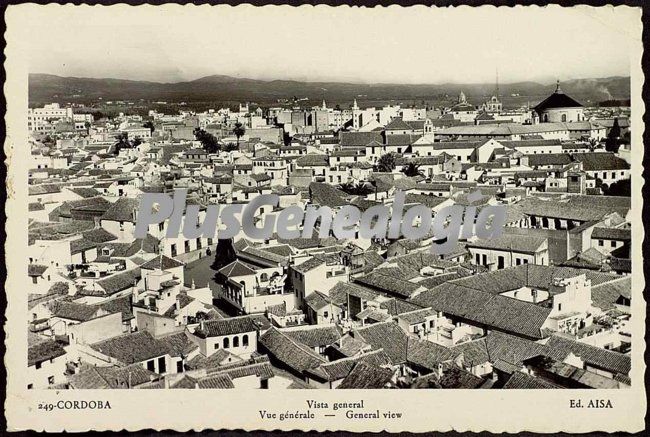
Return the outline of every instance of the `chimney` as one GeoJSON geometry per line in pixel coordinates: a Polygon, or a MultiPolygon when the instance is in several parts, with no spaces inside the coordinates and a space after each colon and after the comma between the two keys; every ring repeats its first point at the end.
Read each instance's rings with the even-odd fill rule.
{"type": "Polygon", "coordinates": [[[442,363],[438,363],[436,374],[438,378],[439,379],[443,377],[443,367],[442,363]]]}

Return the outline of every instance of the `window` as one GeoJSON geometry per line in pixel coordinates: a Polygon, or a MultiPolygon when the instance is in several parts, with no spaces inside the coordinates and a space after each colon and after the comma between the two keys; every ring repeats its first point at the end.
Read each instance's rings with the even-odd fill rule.
{"type": "Polygon", "coordinates": [[[159,357],[158,359],[158,363],[159,373],[161,374],[166,373],[166,362],[165,357],[159,357]]]}
{"type": "Polygon", "coordinates": [[[562,307],[562,304],[560,303],[558,303],[558,311],[561,311],[562,307]]]}
{"type": "Polygon", "coordinates": [[[223,341],[223,347],[224,349],[228,349],[230,346],[230,342],[229,338],[225,337],[223,341]]]}
{"type": "Polygon", "coordinates": [[[190,252],[190,244],[189,240],[186,240],[184,243],[184,249],[185,253],[190,252]]]}
{"type": "Polygon", "coordinates": [[[233,347],[239,347],[239,337],[237,336],[236,335],[233,339],[233,347]]]}
{"type": "Polygon", "coordinates": [[[503,269],[505,266],[505,257],[501,256],[499,256],[498,259],[498,269],[503,269]]]}
{"type": "Polygon", "coordinates": [[[476,264],[480,264],[480,254],[477,253],[476,256],[476,264]]]}
{"type": "Polygon", "coordinates": [[[28,384],[27,387],[27,389],[33,389],[33,384],[28,384]]]}
{"type": "Polygon", "coordinates": [[[164,229],[164,222],[161,222],[158,227],[158,228],[161,233],[164,229]]]}
{"type": "Polygon", "coordinates": [[[172,244],[171,247],[171,256],[173,257],[177,256],[177,251],[176,244],[172,244]]]}
{"type": "Polygon", "coordinates": [[[249,341],[248,334],[244,334],[242,338],[242,345],[243,347],[247,347],[249,345],[249,341]]]}
{"type": "Polygon", "coordinates": [[[268,379],[262,379],[260,382],[260,388],[263,389],[268,389],[269,385],[268,384],[268,379]]]}
{"type": "Polygon", "coordinates": [[[602,240],[598,240],[598,246],[604,246],[604,241],[602,240]]]}
{"type": "Polygon", "coordinates": [[[55,381],[54,376],[49,376],[48,379],[48,384],[50,385],[54,384],[55,381]]]}
{"type": "Polygon", "coordinates": [[[612,248],[615,248],[616,247],[616,243],[615,241],[611,241],[610,245],[611,245],[612,248]]]}
{"type": "Polygon", "coordinates": [[[517,266],[521,264],[521,260],[520,258],[516,258],[515,261],[515,265],[517,265],[517,266]]]}
{"type": "Polygon", "coordinates": [[[323,315],[324,319],[326,319],[327,320],[329,316],[329,315],[328,311],[324,311],[323,315]]]}
{"type": "Polygon", "coordinates": [[[567,118],[566,114],[562,114],[561,119],[562,122],[566,122],[567,120],[567,118]]]}
{"type": "Polygon", "coordinates": [[[37,362],[36,361],[35,366],[36,369],[40,369],[42,365],[42,363],[41,362],[37,362]]]}
{"type": "Polygon", "coordinates": [[[219,341],[215,342],[214,347],[215,350],[219,349],[219,342],[217,342],[219,341]]]}

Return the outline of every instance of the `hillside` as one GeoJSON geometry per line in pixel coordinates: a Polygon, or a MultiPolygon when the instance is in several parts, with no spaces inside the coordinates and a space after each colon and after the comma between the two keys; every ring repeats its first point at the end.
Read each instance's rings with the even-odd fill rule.
{"type": "MultiPolygon", "coordinates": [[[[170,102],[251,101],[261,103],[273,103],[280,99],[305,98],[318,103],[325,97],[328,102],[349,102],[355,97],[361,102],[400,100],[420,101],[439,101],[454,98],[462,89],[472,103],[478,104],[494,92],[494,84],[424,84],[420,85],[343,83],[333,82],[306,82],[283,80],[265,81],[217,75],[204,77],[193,81],[173,83],[163,83],[114,79],[101,79],[66,77],[44,74],[29,74],[29,95],[30,105],[52,102],[75,102],[86,103],[99,100],[139,100],[154,101],[161,100],[170,102]]],[[[583,103],[596,102],[613,98],[620,99],[630,98],[630,77],[611,77],[607,78],[570,80],[562,83],[563,90],[583,103]]],[[[540,84],[533,81],[500,85],[500,93],[505,101],[529,102],[533,104],[542,99],[554,90],[554,84],[540,84]]]]}

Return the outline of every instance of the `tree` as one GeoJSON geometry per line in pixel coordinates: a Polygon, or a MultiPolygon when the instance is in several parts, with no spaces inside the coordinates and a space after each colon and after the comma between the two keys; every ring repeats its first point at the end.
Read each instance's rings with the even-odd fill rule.
{"type": "Polygon", "coordinates": [[[594,152],[598,145],[599,144],[597,140],[593,138],[590,138],[589,140],[588,147],[590,152],[594,152]]]}
{"type": "Polygon", "coordinates": [[[611,128],[606,140],[605,149],[609,152],[617,153],[620,146],[621,130],[618,122],[618,118],[615,118],[612,128],[611,128]]]}
{"type": "Polygon", "coordinates": [[[236,122],[233,129],[233,134],[236,136],[237,140],[237,148],[239,148],[239,144],[240,138],[244,135],[246,130],[243,125],[239,122],[236,122]]]}
{"type": "Polygon", "coordinates": [[[380,157],[376,166],[376,171],[381,172],[392,172],[395,168],[395,157],[392,153],[388,153],[380,157]]]}
{"type": "Polygon", "coordinates": [[[155,126],[153,122],[154,121],[146,121],[143,125],[144,128],[149,128],[152,135],[155,130],[155,126]]]}
{"type": "Polygon", "coordinates": [[[413,163],[408,163],[408,164],[402,167],[401,172],[405,174],[407,176],[412,177],[417,176],[422,174],[419,169],[420,165],[413,163]]]}
{"type": "Polygon", "coordinates": [[[125,149],[129,149],[134,148],[143,143],[143,141],[138,135],[132,140],[128,140],[128,132],[122,132],[115,136],[116,142],[114,151],[115,155],[119,155],[120,150],[125,149]]]}
{"type": "Polygon", "coordinates": [[[239,146],[231,142],[228,142],[223,148],[224,151],[227,152],[233,151],[235,150],[239,150],[239,146]]]}
{"type": "Polygon", "coordinates": [[[234,247],[234,243],[233,239],[219,239],[215,251],[215,255],[214,260],[210,268],[216,272],[225,266],[236,260],[237,258],[236,252],[234,247]]]}
{"type": "Polygon", "coordinates": [[[627,179],[620,180],[613,183],[607,187],[603,184],[602,189],[604,195],[613,196],[618,196],[631,197],[631,182],[629,178],[627,179]]]}
{"type": "Polygon", "coordinates": [[[202,129],[197,127],[193,132],[197,141],[201,142],[203,148],[206,152],[211,153],[218,153],[221,148],[216,137],[202,129]]]}
{"type": "Polygon", "coordinates": [[[119,155],[120,150],[127,148],[132,148],[131,143],[129,143],[128,137],[128,133],[126,132],[121,132],[115,136],[116,141],[117,141],[115,145],[114,146],[114,153],[115,155],[119,155]]]}
{"type": "Polygon", "coordinates": [[[373,192],[373,188],[367,184],[362,182],[358,182],[355,184],[351,182],[348,182],[340,185],[340,189],[347,194],[353,195],[364,196],[373,192]]]}

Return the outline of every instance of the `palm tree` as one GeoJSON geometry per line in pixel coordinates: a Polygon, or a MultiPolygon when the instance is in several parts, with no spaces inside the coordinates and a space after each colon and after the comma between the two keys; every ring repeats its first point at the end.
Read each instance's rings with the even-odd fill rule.
{"type": "Polygon", "coordinates": [[[371,193],[373,191],[371,187],[369,187],[366,183],[360,182],[355,183],[351,182],[347,182],[340,185],[340,189],[346,193],[346,194],[364,196],[371,193]]]}
{"type": "Polygon", "coordinates": [[[381,156],[378,161],[376,167],[376,171],[381,172],[392,172],[395,168],[395,157],[392,153],[388,153],[381,156]]]}
{"type": "Polygon", "coordinates": [[[405,174],[407,176],[412,177],[417,176],[422,174],[419,169],[420,165],[413,163],[408,163],[408,164],[402,167],[401,172],[405,174]]]}
{"type": "Polygon", "coordinates": [[[233,129],[233,134],[236,136],[237,140],[237,148],[239,148],[239,144],[240,138],[241,137],[245,134],[245,130],[246,131],[244,127],[240,122],[236,122],[233,129]]]}

